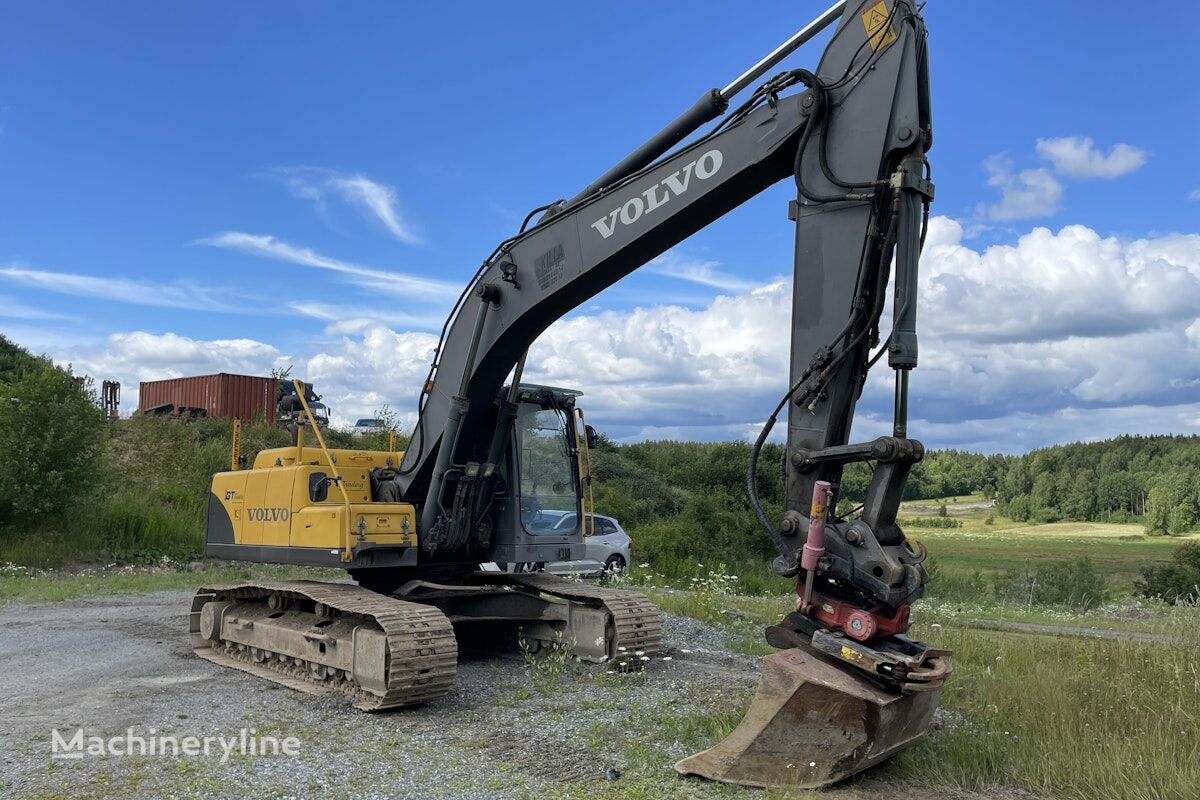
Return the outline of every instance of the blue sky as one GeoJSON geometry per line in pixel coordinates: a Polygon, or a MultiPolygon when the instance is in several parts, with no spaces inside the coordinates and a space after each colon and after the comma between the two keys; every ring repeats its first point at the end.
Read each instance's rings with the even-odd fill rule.
{"type": "MultiPolygon", "coordinates": [[[[348,419],[387,403],[404,411],[414,402],[431,331],[479,260],[536,204],[571,195],[712,86],[721,86],[826,5],[794,2],[573,4],[41,3],[9,7],[0,34],[0,331],[99,378],[122,379],[130,411],[139,379],[225,370],[257,373],[287,363],[325,387],[335,411],[348,419]]],[[[1119,432],[1198,431],[1200,311],[1200,162],[1195,149],[1200,120],[1191,54],[1200,11],[1186,3],[971,3],[932,0],[926,9],[933,73],[938,232],[927,255],[926,365],[914,377],[916,432],[931,444],[1007,450],[1119,432]]],[[[600,423],[622,436],[744,437],[785,384],[786,330],[756,330],[748,317],[784,313],[793,232],[784,212],[791,190],[785,183],[760,196],[577,311],[541,349],[534,375],[583,387],[600,423]],[[728,398],[696,411],[695,392],[728,398]]],[[[857,433],[872,436],[888,414],[885,385],[867,391],[857,433]]],[[[815,66],[821,40],[789,59],[789,65],[815,66]]]]}

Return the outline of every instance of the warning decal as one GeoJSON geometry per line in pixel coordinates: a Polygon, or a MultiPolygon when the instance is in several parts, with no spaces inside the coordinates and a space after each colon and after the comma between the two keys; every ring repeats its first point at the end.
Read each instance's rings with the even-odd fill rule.
{"type": "Polygon", "coordinates": [[[880,1],[866,10],[861,16],[872,48],[877,51],[889,45],[897,39],[897,35],[893,26],[888,23],[889,11],[884,0],[880,1]]]}

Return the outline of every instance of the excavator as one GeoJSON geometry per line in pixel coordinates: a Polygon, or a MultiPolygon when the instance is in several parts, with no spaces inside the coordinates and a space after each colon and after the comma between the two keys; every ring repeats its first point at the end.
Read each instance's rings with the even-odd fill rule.
{"type": "Polygon", "coordinates": [[[480,563],[531,565],[580,559],[585,548],[585,455],[591,436],[573,391],[522,383],[530,346],[558,319],[694,233],[782,180],[795,184],[787,215],[796,228],[792,305],[789,383],[752,446],[747,472],[747,499],[778,554],[771,569],[796,583],[796,604],[764,635],[779,651],[764,658],[759,687],[745,719],[724,741],[675,765],[679,773],[752,786],[822,787],[878,763],[928,732],[950,667],[949,653],[908,638],[911,605],[926,589],[925,549],[907,539],[896,518],[908,473],[925,451],[907,432],[909,372],[917,365],[917,267],[935,192],[927,156],[932,140],[926,28],[915,0],[840,0],[723,88],[706,91],[693,106],[577,194],[532,210],[516,233],[498,244],[467,283],[442,328],[407,449],[378,452],[328,449],[301,390],[294,445],[258,452],[252,467],[219,473],[212,480],[205,553],[222,559],[343,568],[354,583],[316,580],[247,582],[199,589],[189,620],[194,651],[204,658],[305,691],[343,693],[360,709],[372,711],[430,702],[451,690],[459,649],[486,652],[564,650],[578,658],[633,668],[652,663],[662,647],[662,615],[640,592],[524,570],[480,571],[480,563]],[[853,414],[869,370],[885,356],[895,378],[893,434],[867,442],[849,441],[853,414]],[[758,497],[759,454],[785,410],[784,511],[772,518],[758,497]],[[857,461],[874,469],[863,505],[847,514],[836,513],[842,471],[857,461]],[[831,25],[835,27],[815,70],[787,69],[765,78],[790,54],[831,25]],[[534,522],[551,511],[576,514],[572,531],[534,522]]]}

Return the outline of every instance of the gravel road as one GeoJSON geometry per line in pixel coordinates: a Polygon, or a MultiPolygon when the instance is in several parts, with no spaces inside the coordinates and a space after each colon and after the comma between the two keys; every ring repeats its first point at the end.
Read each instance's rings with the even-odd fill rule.
{"type": "MultiPolygon", "coordinates": [[[[550,689],[534,687],[529,667],[519,661],[466,657],[460,662],[456,689],[447,697],[426,707],[380,714],[356,712],[339,696],[302,694],[194,657],[184,634],[189,593],[165,592],[140,596],[96,598],[0,607],[0,653],[4,653],[5,673],[0,685],[0,796],[24,798],[193,797],[513,798],[618,793],[631,778],[606,779],[609,768],[624,770],[630,742],[646,730],[646,744],[663,755],[664,791],[683,797],[730,797],[731,792],[701,781],[676,779],[666,765],[693,749],[670,738],[680,727],[662,724],[690,708],[717,709],[743,703],[756,682],[757,660],[727,650],[722,632],[691,619],[669,616],[666,623],[664,660],[654,662],[644,674],[616,675],[602,666],[574,664],[550,689]],[[51,758],[51,730],[58,729],[67,739],[79,727],[87,737],[123,735],[131,727],[137,736],[237,736],[241,728],[253,728],[257,735],[299,739],[300,755],[232,756],[223,762],[220,751],[197,757],[91,756],[71,761],[51,758]]],[[[878,797],[884,783],[869,776],[829,795],[838,798],[878,797]]],[[[908,798],[952,795],[907,791],[908,798]]]]}

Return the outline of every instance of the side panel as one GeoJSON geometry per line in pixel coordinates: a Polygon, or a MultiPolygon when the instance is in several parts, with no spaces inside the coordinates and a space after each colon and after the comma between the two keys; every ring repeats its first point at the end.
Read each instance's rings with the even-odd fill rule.
{"type": "Polygon", "coordinates": [[[291,517],[290,546],[297,547],[340,548],[342,540],[342,533],[345,529],[345,511],[344,506],[327,505],[312,505],[298,509],[291,517]]]}
{"type": "Polygon", "coordinates": [[[237,538],[237,543],[259,545],[263,543],[263,514],[259,512],[267,507],[266,502],[267,490],[269,478],[273,470],[253,470],[246,473],[245,496],[243,511],[242,536],[237,538]]]}
{"type": "Polygon", "coordinates": [[[260,543],[267,546],[284,546],[289,544],[292,507],[293,485],[297,475],[297,470],[289,468],[278,468],[269,470],[266,494],[261,509],[254,509],[251,513],[262,518],[262,533],[260,543]]]}

